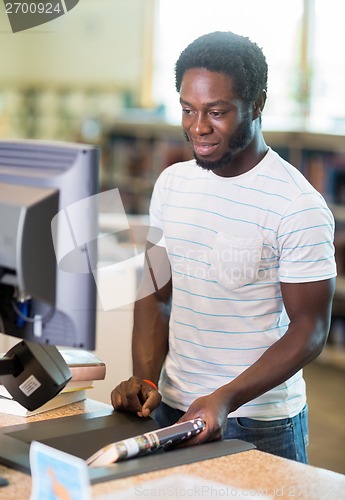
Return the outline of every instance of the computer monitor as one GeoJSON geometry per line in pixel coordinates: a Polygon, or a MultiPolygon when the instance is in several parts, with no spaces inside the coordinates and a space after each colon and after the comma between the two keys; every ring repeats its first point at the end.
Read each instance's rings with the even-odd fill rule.
{"type": "Polygon", "coordinates": [[[88,201],[97,199],[99,152],[97,147],[75,143],[51,142],[31,140],[2,140],[0,144],[0,332],[29,341],[48,345],[75,347],[90,350],[95,349],[96,311],[96,284],[94,274],[97,264],[97,203],[88,201]]]}

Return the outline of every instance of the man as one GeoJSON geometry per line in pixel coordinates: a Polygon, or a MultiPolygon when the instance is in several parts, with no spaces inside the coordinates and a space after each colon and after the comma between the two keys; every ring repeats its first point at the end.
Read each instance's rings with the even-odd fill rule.
{"type": "Polygon", "coordinates": [[[148,250],[146,273],[157,283],[165,266],[170,266],[172,278],[165,286],[135,304],[133,336],[133,376],[112,391],[112,403],[115,409],[133,411],[145,417],[154,410],[154,417],[162,426],[201,416],[206,422],[206,429],[188,441],[190,445],[225,438],[238,438],[254,443],[258,449],[307,463],[308,432],[306,396],[302,368],[320,353],[328,335],[336,271],[333,246],[334,220],[323,199],[300,173],[266,145],[261,130],[261,115],[266,101],[267,65],[262,50],[248,39],[228,32],[216,32],[198,38],[181,53],[176,65],[176,86],[182,108],[182,126],[196,159],[174,165],[164,170],[155,185],[150,208],[151,225],[161,229],[164,235],[159,244],[148,250]],[[170,319],[166,306],[171,303],[170,319]]]}

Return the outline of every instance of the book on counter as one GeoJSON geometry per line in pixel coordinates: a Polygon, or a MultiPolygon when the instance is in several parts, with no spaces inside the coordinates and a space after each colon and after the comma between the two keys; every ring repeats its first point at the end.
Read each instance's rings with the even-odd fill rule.
{"type": "Polygon", "coordinates": [[[87,465],[91,467],[102,467],[110,465],[119,461],[126,460],[131,458],[149,454],[161,450],[167,450],[173,447],[187,439],[200,433],[205,427],[205,422],[200,418],[194,419],[179,423],[140,435],[129,438],[122,441],[113,442],[103,447],[97,451],[86,460],[87,465]]]}
{"type": "Polygon", "coordinates": [[[59,349],[60,353],[69,367],[72,377],[71,381],[85,381],[104,380],[106,373],[106,364],[94,354],[88,351],[76,349],[59,349]]]}
{"type": "Polygon", "coordinates": [[[61,392],[53,398],[35,410],[31,411],[27,409],[19,403],[13,399],[11,395],[2,384],[0,387],[0,412],[17,416],[22,416],[26,417],[31,416],[50,410],[56,409],[66,405],[78,402],[84,400],[86,397],[86,390],[83,389],[61,392]]]}
{"type": "MultiPolygon", "coordinates": [[[[91,352],[79,349],[59,349],[58,349],[60,353],[69,367],[72,377],[71,381],[85,381],[104,380],[106,373],[106,366],[104,362],[91,352]]],[[[1,353],[0,358],[6,355],[5,353],[1,353]]]]}
{"type": "MultiPolygon", "coordinates": [[[[86,397],[86,390],[94,387],[94,380],[101,380],[105,379],[106,369],[105,363],[102,361],[91,352],[77,349],[59,349],[60,353],[66,362],[70,370],[72,377],[71,379],[62,390],[62,391],[42,406],[32,411],[28,410],[14,399],[4,386],[0,384],[0,413],[5,413],[18,416],[32,416],[40,413],[84,400],[86,397]]],[[[5,354],[0,354],[1,358],[5,354]]]]}
{"type": "Polygon", "coordinates": [[[72,391],[91,389],[94,387],[94,381],[92,380],[75,380],[71,379],[62,390],[61,392],[63,393],[68,392],[74,392],[72,391]]]}

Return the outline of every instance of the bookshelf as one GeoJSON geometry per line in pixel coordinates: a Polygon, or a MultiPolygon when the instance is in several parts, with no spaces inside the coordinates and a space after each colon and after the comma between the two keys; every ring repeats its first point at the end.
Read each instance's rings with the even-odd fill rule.
{"type": "MultiPolygon", "coordinates": [[[[113,124],[105,130],[102,138],[103,156],[103,167],[101,177],[102,187],[106,189],[116,187],[137,195],[140,199],[132,208],[129,204],[129,213],[146,213],[146,206],[145,197],[149,197],[155,180],[161,171],[167,166],[175,162],[192,158],[189,146],[184,138],[180,125],[172,125],[160,120],[130,122],[124,120],[113,124]]],[[[284,158],[301,170],[310,181],[326,199],[331,206],[336,219],[345,226],[345,143],[344,136],[300,131],[264,131],[266,142],[284,158]]]]}
{"type": "Polygon", "coordinates": [[[344,136],[306,132],[267,132],[265,135],[267,143],[276,150],[286,159],[299,168],[314,186],[325,198],[334,215],[336,227],[335,236],[336,259],[338,273],[335,294],[332,311],[332,320],[330,334],[326,347],[319,357],[319,361],[345,369],[345,143],[344,136]]]}
{"type": "MultiPolygon", "coordinates": [[[[105,130],[102,147],[103,151],[103,164],[101,176],[101,186],[103,190],[119,188],[123,203],[127,214],[147,214],[151,192],[155,181],[161,171],[170,164],[192,158],[190,148],[183,135],[181,127],[157,120],[147,121],[127,121],[123,120],[113,124],[105,130]]],[[[266,142],[284,158],[301,170],[319,192],[324,196],[334,215],[336,223],[335,243],[338,272],[336,291],[333,308],[332,323],[329,341],[320,359],[326,363],[330,362],[345,369],[345,143],[344,136],[303,131],[264,131],[266,142]]]]}

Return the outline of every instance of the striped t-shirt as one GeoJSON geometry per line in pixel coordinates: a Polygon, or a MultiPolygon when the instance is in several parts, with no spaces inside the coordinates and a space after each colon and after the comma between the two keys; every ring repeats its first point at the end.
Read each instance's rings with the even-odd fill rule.
{"type": "MultiPolygon", "coordinates": [[[[264,159],[250,171],[235,177],[221,177],[198,166],[194,160],[176,164],[164,170],[156,182],[150,206],[150,224],[164,231],[160,245],[166,247],[171,264],[173,287],[170,322],[169,351],[161,374],[160,385],[163,401],[173,407],[185,411],[196,398],[210,393],[231,381],[254,362],[286,332],[289,322],[282,299],[280,282],[308,282],[328,279],[336,275],[333,240],[334,236],[334,219],[323,198],[311,185],[298,170],[270,149],[264,159]]],[[[231,417],[244,416],[260,419],[273,419],[293,416],[300,412],[306,402],[305,385],[301,370],[285,382],[239,408],[231,417]]]]}

